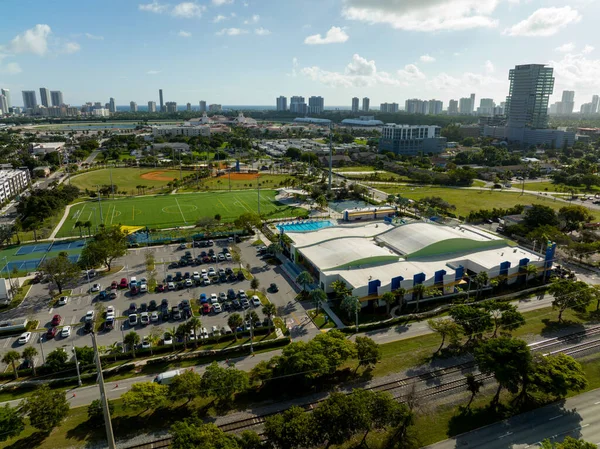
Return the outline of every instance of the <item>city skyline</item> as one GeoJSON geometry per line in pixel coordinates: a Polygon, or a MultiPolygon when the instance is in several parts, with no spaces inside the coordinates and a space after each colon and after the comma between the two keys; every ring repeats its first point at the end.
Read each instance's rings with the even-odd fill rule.
{"type": "Polygon", "coordinates": [[[25,15],[22,2],[5,5],[6,14],[14,18],[0,32],[0,86],[16,92],[44,87],[63,91],[65,103],[76,105],[115,98],[117,104],[158,102],[157,90],[165,89],[165,100],[196,105],[200,99],[222,104],[269,105],[281,94],[325,97],[328,105],[350,105],[351,97],[369,97],[374,105],[390,101],[402,104],[409,98],[437,98],[445,103],[475,93],[477,97],[503,101],[509,86],[508,70],[520,63],[544,63],[553,66],[557,82],[551,103],[561,100],[561,90],[576,90],[575,111],[600,91],[600,60],[589,36],[594,36],[593,18],[600,10],[595,2],[556,7],[536,1],[525,3],[500,3],[490,0],[476,9],[453,0],[429,15],[419,4],[346,0],[329,0],[325,9],[320,1],[312,0],[299,4],[270,1],[212,1],[184,2],[138,1],[125,4],[109,0],[100,5],[82,5],[73,0],[67,0],[54,6],[36,0],[25,15]],[[402,48],[401,57],[389,58],[389,48],[402,48]],[[93,26],[82,28],[83,17],[96,17],[93,26]],[[190,58],[190,53],[201,48],[199,57],[190,58]],[[313,13],[317,7],[322,12],[316,20],[313,13]],[[377,43],[369,38],[377,31],[377,43]],[[121,51],[126,42],[129,51],[121,51]],[[210,65],[218,70],[205,70],[210,65]]]}

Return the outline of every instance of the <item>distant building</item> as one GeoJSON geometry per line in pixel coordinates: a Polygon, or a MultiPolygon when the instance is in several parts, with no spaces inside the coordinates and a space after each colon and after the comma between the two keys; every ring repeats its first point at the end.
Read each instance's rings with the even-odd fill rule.
{"type": "Polygon", "coordinates": [[[156,106],[156,102],[153,101],[149,101],[148,104],[148,112],[153,113],[155,113],[157,111],[156,106]]]}
{"type": "Polygon", "coordinates": [[[493,99],[489,98],[484,98],[480,99],[480,105],[477,110],[477,114],[479,115],[483,115],[488,116],[494,115],[495,103],[493,99]]]}
{"type": "Polygon", "coordinates": [[[396,103],[381,103],[380,106],[380,112],[387,113],[397,113],[399,110],[399,105],[396,103]]]}
{"type": "Polygon", "coordinates": [[[354,97],[352,98],[351,109],[353,113],[358,113],[359,111],[359,99],[358,97],[354,97]]]}
{"type": "Polygon", "coordinates": [[[3,114],[7,114],[9,113],[9,109],[7,99],[5,95],[0,94],[0,113],[3,114]]]}
{"type": "Polygon", "coordinates": [[[374,116],[361,116],[357,119],[353,118],[354,119],[343,119],[341,124],[345,126],[356,127],[374,127],[381,126],[385,123],[379,120],[375,120],[374,116]]]}
{"type": "Polygon", "coordinates": [[[202,113],[207,111],[207,108],[206,101],[203,100],[199,102],[199,111],[202,113]]]}
{"type": "Polygon", "coordinates": [[[63,142],[44,142],[42,143],[30,143],[30,152],[35,155],[43,155],[54,152],[63,152],[65,143],[63,142]]]}
{"type": "Polygon", "coordinates": [[[22,91],[23,103],[25,111],[26,110],[31,109],[35,109],[37,105],[36,95],[35,91],[30,90],[28,91],[22,91]]]}
{"type": "Polygon", "coordinates": [[[5,96],[8,107],[9,108],[13,107],[12,106],[10,91],[9,89],[3,89],[5,88],[1,89],[0,90],[0,94],[5,96]]]}
{"type": "Polygon", "coordinates": [[[405,112],[411,114],[424,114],[428,113],[428,102],[416,98],[414,99],[409,99],[405,100],[405,112]]]}
{"type": "Polygon", "coordinates": [[[434,99],[427,101],[427,114],[434,115],[439,115],[442,113],[443,109],[443,102],[439,100],[434,99]]]}
{"type": "Polygon", "coordinates": [[[166,102],[166,112],[169,113],[176,113],[177,111],[177,103],[175,102],[166,102]]]}
{"type": "Polygon", "coordinates": [[[51,103],[52,106],[62,106],[64,103],[63,99],[63,95],[61,91],[50,91],[51,103]]]}
{"type": "Polygon", "coordinates": [[[277,111],[282,112],[287,111],[287,97],[283,96],[281,96],[276,99],[276,109],[277,111]]]}
{"type": "Polygon", "coordinates": [[[580,114],[585,115],[589,115],[593,113],[593,105],[590,101],[590,103],[585,103],[580,106],[580,114]]]}
{"type": "Polygon", "coordinates": [[[13,198],[24,190],[29,187],[31,181],[29,173],[29,169],[18,169],[0,170],[0,203],[4,204],[4,203],[13,198]]]}
{"type": "Polygon", "coordinates": [[[564,115],[572,115],[574,108],[574,104],[575,91],[568,91],[566,90],[562,92],[562,98],[560,104],[561,105],[557,105],[557,113],[564,115]]]}
{"type": "Polygon", "coordinates": [[[600,106],[600,97],[597,95],[593,95],[592,98],[592,114],[600,113],[599,104],[600,106]]]}
{"type": "Polygon", "coordinates": [[[324,98],[320,96],[311,96],[309,99],[308,110],[309,114],[321,114],[324,110],[324,98]]]}
{"type": "Polygon", "coordinates": [[[457,115],[459,111],[458,106],[458,101],[453,99],[449,101],[448,110],[447,109],[448,114],[453,115],[457,115]]]}
{"type": "Polygon", "coordinates": [[[368,112],[370,108],[370,100],[368,97],[364,97],[362,100],[362,111],[364,112],[368,112]]]}
{"type": "Polygon", "coordinates": [[[40,99],[41,103],[44,107],[48,107],[52,105],[51,100],[50,91],[46,88],[40,88],[40,99]]]}
{"type": "Polygon", "coordinates": [[[191,111],[192,111],[191,103],[188,102],[186,105],[186,111],[190,112],[191,111]]]}
{"type": "Polygon", "coordinates": [[[414,155],[434,153],[440,153],[444,151],[446,147],[446,138],[441,137],[441,127],[437,126],[416,125],[386,124],[382,129],[382,134],[379,143],[379,152],[392,152],[398,155],[414,155]]]}
{"type": "Polygon", "coordinates": [[[163,90],[161,89],[159,89],[159,98],[160,112],[165,112],[166,110],[164,105],[163,96],[163,90]]]}
{"type": "Polygon", "coordinates": [[[309,123],[321,125],[329,125],[332,121],[328,119],[315,118],[311,117],[299,117],[301,118],[296,118],[295,117],[294,122],[301,123],[309,123]]]}
{"type": "Polygon", "coordinates": [[[136,102],[132,101],[130,103],[130,112],[138,112],[138,107],[136,102]]]}
{"type": "Polygon", "coordinates": [[[209,125],[196,125],[185,124],[181,125],[172,125],[152,126],[152,133],[154,137],[163,136],[181,136],[194,137],[199,136],[210,137],[211,129],[209,125]]]}
{"type": "MultiPolygon", "coordinates": [[[[96,117],[108,117],[110,114],[108,109],[102,108],[96,108],[92,110],[92,115],[96,117]]],[[[136,111],[133,112],[137,112],[137,104],[136,106],[136,111]]]]}
{"type": "Polygon", "coordinates": [[[471,114],[473,109],[472,99],[471,97],[468,97],[464,98],[460,98],[459,103],[459,113],[463,115],[469,115],[471,114]]]}
{"type": "Polygon", "coordinates": [[[220,112],[222,111],[222,107],[221,104],[210,104],[209,107],[209,112],[220,112]]]}
{"type": "Polygon", "coordinates": [[[308,107],[305,101],[305,98],[301,96],[292,96],[290,100],[290,112],[303,115],[306,115],[308,111],[308,107]]]}
{"type": "Polygon", "coordinates": [[[111,97],[109,100],[109,108],[108,108],[110,113],[115,113],[116,111],[116,106],[114,98],[111,97]]]}

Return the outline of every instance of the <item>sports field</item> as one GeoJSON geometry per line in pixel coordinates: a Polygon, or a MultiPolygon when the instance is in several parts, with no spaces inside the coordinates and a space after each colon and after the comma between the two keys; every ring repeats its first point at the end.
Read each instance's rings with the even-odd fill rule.
{"type": "Polygon", "coordinates": [[[276,188],[281,187],[281,183],[286,180],[293,180],[294,177],[290,175],[268,174],[231,173],[231,175],[227,174],[217,177],[206,179],[202,181],[202,185],[212,190],[228,190],[230,185],[232,190],[253,189],[257,189],[257,177],[260,177],[261,189],[276,188]]]}
{"type": "MultiPolygon", "coordinates": [[[[163,228],[194,225],[199,217],[213,217],[217,214],[221,215],[223,221],[232,221],[244,212],[258,212],[258,195],[256,191],[234,191],[230,192],[217,192],[148,196],[101,201],[93,201],[76,204],[69,210],[69,215],[58,233],[57,237],[79,236],[79,229],[73,227],[77,221],[92,221],[92,232],[99,223],[111,225],[147,226],[151,228],[163,228]]],[[[294,217],[308,215],[305,209],[283,205],[275,201],[276,190],[260,190],[260,211],[264,218],[294,217]]]]}
{"type": "MultiPolygon", "coordinates": [[[[111,172],[112,170],[112,181],[117,187],[118,191],[127,191],[128,195],[129,193],[138,194],[136,186],[143,185],[149,188],[164,187],[169,182],[179,178],[179,170],[156,169],[122,168],[114,168],[91,171],[71,178],[71,183],[81,189],[87,189],[95,191],[98,185],[109,185],[111,172]]],[[[183,170],[183,176],[190,173],[183,170]]]]}

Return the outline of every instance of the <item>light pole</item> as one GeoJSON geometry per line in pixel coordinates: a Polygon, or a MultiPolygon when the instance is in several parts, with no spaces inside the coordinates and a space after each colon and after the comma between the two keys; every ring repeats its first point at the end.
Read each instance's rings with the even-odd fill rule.
{"type": "Polygon", "coordinates": [[[45,357],[43,349],[42,340],[42,335],[40,335],[39,340],[40,347],[41,351],[42,360],[42,364],[45,364],[45,357]]]}
{"type": "Polygon", "coordinates": [[[98,200],[100,212],[100,215],[101,223],[103,223],[103,216],[101,202],[101,196],[99,190],[99,185],[97,185],[98,200]]]}
{"type": "Polygon", "coordinates": [[[98,382],[100,390],[101,402],[103,410],[105,425],[107,440],[109,449],[116,449],[116,447],[110,414],[108,400],[106,394],[102,370],[101,361],[97,346],[95,332],[93,330],[91,334],[98,376],[98,382]]]}
{"type": "Polygon", "coordinates": [[[72,345],[73,354],[74,354],[76,370],[78,379],[78,386],[81,387],[82,385],[82,383],[80,373],[79,365],[76,353],[75,347],[72,345]]]}

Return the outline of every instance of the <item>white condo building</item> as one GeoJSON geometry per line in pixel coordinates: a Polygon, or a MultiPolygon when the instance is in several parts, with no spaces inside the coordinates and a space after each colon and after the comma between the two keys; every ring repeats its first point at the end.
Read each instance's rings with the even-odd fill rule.
{"type": "Polygon", "coordinates": [[[26,169],[12,169],[8,170],[0,170],[0,204],[3,204],[17,195],[27,188],[30,184],[30,180],[29,171],[26,169]]]}

